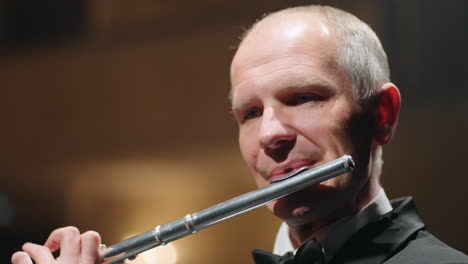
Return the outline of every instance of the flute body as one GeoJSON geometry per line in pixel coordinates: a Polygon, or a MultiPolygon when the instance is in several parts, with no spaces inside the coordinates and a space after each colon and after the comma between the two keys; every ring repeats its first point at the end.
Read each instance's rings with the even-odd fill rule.
{"type": "Polygon", "coordinates": [[[159,225],[154,229],[128,239],[107,248],[104,256],[104,260],[103,264],[108,264],[117,263],[126,259],[131,258],[142,252],[158,246],[163,245],[196,232],[227,219],[246,212],[305,188],[324,181],[350,171],[355,167],[353,159],[348,154],[340,158],[312,169],[304,168],[275,181],[271,184],[267,186],[247,193],[234,198],[193,214],[188,214],[184,217],[163,225],[159,225]]]}

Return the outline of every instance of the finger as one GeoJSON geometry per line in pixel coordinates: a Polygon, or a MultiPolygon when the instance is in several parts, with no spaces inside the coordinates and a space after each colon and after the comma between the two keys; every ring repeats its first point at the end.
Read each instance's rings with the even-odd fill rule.
{"type": "Polygon", "coordinates": [[[17,251],[19,252],[16,252],[12,255],[11,260],[12,264],[33,264],[33,263],[29,255],[26,253],[22,251],[17,251]]]}
{"type": "Polygon", "coordinates": [[[53,256],[51,251],[47,247],[32,243],[25,243],[22,248],[24,252],[26,252],[30,257],[30,258],[34,260],[36,264],[47,264],[55,262],[55,260],[53,256]]]}
{"type": "Polygon", "coordinates": [[[82,263],[87,264],[94,264],[103,262],[101,261],[103,257],[104,252],[102,252],[99,249],[101,241],[101,237],[100,236],[97,232],[93,231],[87,231],[81,235],[81,257],[82,263]]]}
{"type": "Polygon", "coordinates": [[[80,234],[79,230],[75,227],[70,226],[57,229],[52,232],[47,240],[44,245],[52,251],[54,251],[60,248],[60,258],[61,262],[69,264],[70,263],[79,263],[80,251],[80,234]]]}

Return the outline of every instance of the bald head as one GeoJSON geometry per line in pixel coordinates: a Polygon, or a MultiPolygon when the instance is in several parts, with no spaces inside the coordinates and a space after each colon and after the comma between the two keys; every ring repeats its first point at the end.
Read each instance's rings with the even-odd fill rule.
{"type": "MultiPolygon", "coordinates": [[[[325,18],[321,15],[314,15],[298,13],[288,14],[279,13],[266,18],[254,26],[248,35],[245,36],[233,60],[231,67],[231,80],[233,87],[239,85],[238,80],[247,80],[253,78],[258,78],[260,82],[266,76],[271,76],[275,65],[287,63],[291,67],[311,66],[314,69],[328,69],[339,72],[339,68],[336,58],[337,51],[336,46],[336,38],[325,18]],[[269,64],[270,67],[258,67],[263,64],[269,64]]],[[[345,77],[339,74],[333,76],[338,78],[332,80],[325,78],[321,79],[315,74],[309,74],[296,79],[294,85],[297,86],[304,86],[314,82],[343,82],[339,77],[345,77]]],[[[280,86],[283,81],[291,82],[291,79],[278,79],[276,83],[280,86]]]]}
{"type": "MultiPolygon", "coordinates": [[[[320,33],[320,27],[326,26],[330,35],[335,39],[336,50],[337,54],[336,59],[338,64],[343,67],[352,83],[355,94],[358,100],[362,103],[370,100],[377,90],[385,83],[390,81],[390,76],[387,57],[377,36],[369,26],[351,14],[341,10],[332,7],[311,5],[285,9],[268,15],[253,25],[243,36],[241,44],[253,33],[264,26],[273,25],[286,27],[286,24],[293,19],[298,19],[304,21],[310,28],[315,29],[320,33]]],[[[291,28],[290,32],[293,34],[298,30],[291,28]]],[[[270,44],[275,46],[275,41],[270,44]]]]}

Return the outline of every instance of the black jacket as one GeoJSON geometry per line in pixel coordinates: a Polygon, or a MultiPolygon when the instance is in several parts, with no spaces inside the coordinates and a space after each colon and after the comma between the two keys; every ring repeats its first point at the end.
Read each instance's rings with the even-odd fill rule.
{"type": "Polygon", "coordinates": [[[468,263],[468,256],[448,246],[426,231],[426,227],[419,214],[412,198],[408,197],[391,200],[393,210],[376,221],[367,225],[350,238],[330,263],[357,263],[361,264],[380,263],[388,263],[386,264],[401,263],[423,264],[432,263],[468,263]]]}
{"type": "MultiPolygon", "coordinates": [[[[378,264],[382,263],[391,264],[423,264],[446,263],[468,263],[468,256],[448,246],[426,231],[424,223],[419,215],[413,200],[409,196],[391,201],[392,205],[394,209],[374,222],[372,222],[362,228],[348,240],[329,263],[336,264],[378,264]]],[[[282,257],[273,255],[261,250],[254,250],[253,256],[257,264],[274,263],[325,263],[325,257],[319,257],[320,251],[315,247],[306,245],[314,241],[310,241],[301,247],[298,251],[299,256],[296,261],[296,257],[289,253],[282,257]],[[305,255],[312,256],[304,258],[305,255]]]]}

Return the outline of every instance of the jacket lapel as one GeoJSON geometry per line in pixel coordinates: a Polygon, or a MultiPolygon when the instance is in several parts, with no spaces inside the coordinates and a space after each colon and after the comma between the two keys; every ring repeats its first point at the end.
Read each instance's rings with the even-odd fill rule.
{"type": "Polygon", "coordinates": [[[336,256],[332,259],[330,263],[357,263],[361,264],[382,263],[395,254],[400,250],[416,235],[418,231],[424,229],[425,225],[422,220],[417,211],[413,200],[409,196],[392,201],[393,210],[376,221],[367,225],[350,238],[336,256]]]}

